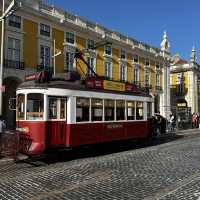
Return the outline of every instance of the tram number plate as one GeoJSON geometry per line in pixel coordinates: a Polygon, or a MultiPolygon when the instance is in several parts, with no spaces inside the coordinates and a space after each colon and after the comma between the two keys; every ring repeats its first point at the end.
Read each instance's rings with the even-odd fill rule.
{"type": "Polygon", "coordinates": [[[123,128],[123,125],[121,124],[108,124],[107,127],[108,129],[112,129],[123,128]]]}

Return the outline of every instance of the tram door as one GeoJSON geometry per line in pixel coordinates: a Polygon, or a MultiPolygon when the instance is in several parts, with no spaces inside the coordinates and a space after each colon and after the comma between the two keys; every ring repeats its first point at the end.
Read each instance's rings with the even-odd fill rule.
{"type": "Polygon", "coordinates": [[[63,146],[65,145],[66,131],[65,133],[66,127],[66,118],[67,104],[67,100],[66,98],[54,97],[49,97],[48,100],[48,116],[47,135],[47,144],[51,146],[63,146]]]}

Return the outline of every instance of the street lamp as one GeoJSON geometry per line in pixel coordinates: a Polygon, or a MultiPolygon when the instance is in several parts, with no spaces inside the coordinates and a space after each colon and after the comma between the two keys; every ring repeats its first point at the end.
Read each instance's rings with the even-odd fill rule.
{"type": "Polygon", "coordinates": [[[5,28],[5,24],[6,18],[13,14],[16,10],[22,6],[22,5],[21,1],[13,0],[9,5],[5,11],[5,0],[1,0],[3,1],[2,8],[2,14],[0,18],[1,23],[2,21],[1,40],[1,51],[0,68],[0,115],[2,115],[2,108],[3,100],[2,96],[3,84],[2,86],[3,80],[3,69],[4,53],[4,42],[5,28]]]}

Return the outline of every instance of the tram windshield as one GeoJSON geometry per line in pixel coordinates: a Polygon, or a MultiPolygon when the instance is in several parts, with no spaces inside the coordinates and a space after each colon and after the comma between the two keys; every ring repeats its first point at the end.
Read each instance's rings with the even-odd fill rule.
{"type": "Polygon", "coordinates": [[[44,103],[44,95],[42,94],[35,93],[31,93],[27,95],[27,120],[39,120],[43,119],[44,106],[43,101],[44,103]]]}
{"type": "Polygon", "coordinates": [[[17,113],[17,119],[22,120],[24,120],[25,116],[25,95],[23,94],[19,94],[17,97],[17,105],[16,103],[17,107],[16,109],[17,113]]]}

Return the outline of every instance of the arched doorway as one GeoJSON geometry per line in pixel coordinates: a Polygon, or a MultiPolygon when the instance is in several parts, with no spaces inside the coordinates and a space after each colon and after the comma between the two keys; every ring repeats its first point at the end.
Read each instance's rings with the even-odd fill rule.
{"type": "Polygon", "coordinates": [[[19,78],[15,77],[8,77],[4,79],[3,84],[4,86],[5,84],[5,92],[3,94],[3,119],[5,119],[7,127],[7,128],[12,129],[14,129],[16,124],[16,114],[14,110],[10,110],[9,107],[9,99],[11,98],[15,98],[16,96],[16,90],[18,86],[22,81],[19,78]]]}

